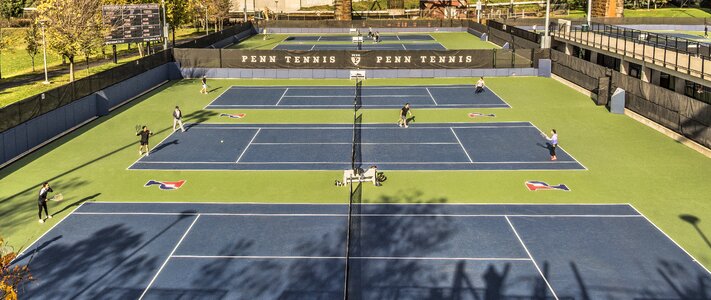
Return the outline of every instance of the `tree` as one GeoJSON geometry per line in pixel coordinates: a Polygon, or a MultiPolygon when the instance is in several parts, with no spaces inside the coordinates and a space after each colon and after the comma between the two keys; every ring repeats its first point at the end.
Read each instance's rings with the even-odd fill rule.
{"type": "Polygon", "coordinates": [[[190,14],[189,10],[189,5],[188,0],[167,0],[165,4],[166,4],[166,13],[167,21],[170,25],[172,36],[172,40],[173,48],[175,45],[175,33],[177,28],[185,23],[188,18],[190,14]]]}
{"type": "Polygon", "coordinates": [[[229,17],[229,11],[232,4],[230,0],[208,0],[203,3],[206,3],[208,8],[208,14],[214,17],[216,22],[215,27],[216,31],[222,29],[223,21],[229,17]]]}
{"type": "Polygon", "coordinates": [[[45,34],[45,38],[50,49],[59,54],[66,56],[69,61],[70,73],[70,82],[74,80],[74,60],[77,55],[84,55],[96,47],[102,45],[104,37],[108,29],[103,27],[101,16],[102,0],[40,0],[37,10],[40,20],[47,20],[45,34]]]}
{"type": "Polygon", "coordinates": [[[24,7],[26,7],[26,0],[0,0],[0,15],[5,18],[17,17],[21,16],[24,7]]]}
{"type": "Polygon", "coordinates": [[[17,256],[14,252],[11,247],[7,246],[4,240],[0,236],[0,299],[13,300],[17,300],[17,288],[24,282],[33,280],[32,276],[27,266],[20,266],[18,265],[12,266],[11,263],[17,256]]]}
{"type": "Polygon", "coordinates": [[[41,33],[37,24],[34,19],[30,26],[25,30],[25,34],[24,38],[26,43],[26,47],[25,49],[31,58],[32,66],[32,71],[35,72],[35,56],[38,54],[40,45],[41,33]]]}

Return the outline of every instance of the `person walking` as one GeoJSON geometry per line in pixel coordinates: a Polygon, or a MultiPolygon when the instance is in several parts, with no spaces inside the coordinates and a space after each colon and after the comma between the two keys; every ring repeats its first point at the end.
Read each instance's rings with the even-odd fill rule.
{"type": "Polygon", "coordinates": [[[149,156],[149,137],[153,135],[153,133],[146,127],[148,126],[143,126],[141,131],[136,133],[137,136],[140,136],[139,155],[140,156],[144,155],[149,156]]]}
{"type": "Polygon", "coordinates": [[[408,128],[408,115],[412,117],[412,114],[409,103],[407,103],[401,108],[400,113],[400,117],[397,124],[400,126],[398,127],[403,127],[408,128]]]}
{"type": "Polygon", "coordinates": [[[181,122],[182,116],[182,112],[179,108],[179,106],[175,106],[175,109],[173,113],[173,128],[174,132],[176,131],[178,127],[180,128],[182,132],[185,132],[182,121],[181,122]]]}
{"type": "Polygon", "coordinates": [[[207,87],[207,80],[205,75],[203,75],[201,79],[201,83],[202,87],[200,93],[203,94],[208,94],[207,87]]]}
{"type": "Polygon", "coordinates": [[[53,192],[52,188],[50,187],[48,182],[44,182],[39,192],[38,203],[38,211],[39,223],[44,223],[44,219],[42,217],[42,210],[44,210],[46,218],[52,219],[51,218],[53,217],[48,213],[47,204],[47,196],[49,192],[53,192]]]}
{"type": "Polygon", "coordinates": [[[551,136],[549,137],[542,133],[541,133],[548,141],[550,156],[551,156],[550,160],[554,161],[557,160],[556,151],[556,150],[558,146],[558,137],[556,129],[552,129],[551,132],[551,136]]]}

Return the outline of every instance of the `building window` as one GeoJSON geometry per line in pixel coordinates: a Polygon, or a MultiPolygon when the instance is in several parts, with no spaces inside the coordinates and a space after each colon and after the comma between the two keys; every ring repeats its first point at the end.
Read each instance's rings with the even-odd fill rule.
{"type": "Polygon", "coordinates": [[[691,81],[686,80],[685,95],[698,100],[711,104],[711,87],[701,85],[691,81]]]}
{"type": "Polygon", "coordinates": [[[659,86],[666,88],[670,90],[674,90],[674,78],[668,74],[661,72],[660,73],[660,77],[659,86]]]}
{"type": "Polygon", "coordinates": [[[641,65],[632,63],[628,63],[628,75],[635,78],[640,79],[641,79],[641,65]]]}
{"type": "Polygon", "coordinates": [[[610,56],[599,53],[598,52],[597,59],[597,64],[614,70],[616,71],[620,71],[620,66],[621,60],[610,56]]]}

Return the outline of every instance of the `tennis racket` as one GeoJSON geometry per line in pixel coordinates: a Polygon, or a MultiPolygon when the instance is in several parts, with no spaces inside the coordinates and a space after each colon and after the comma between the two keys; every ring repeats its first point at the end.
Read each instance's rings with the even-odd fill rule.
{"type": "Polygon", "coordinates": [[[142,126],[140,125],[136,125],[135,128],[135,130],[137,133],[141,130],[142,126]]]}
{"type": "Polygon", "coordinates": [[[56,193],[50,198],[49,199],[50,201],[59,202],[63,200],[64,198],[62,194],[60,193],[56,193]]]}

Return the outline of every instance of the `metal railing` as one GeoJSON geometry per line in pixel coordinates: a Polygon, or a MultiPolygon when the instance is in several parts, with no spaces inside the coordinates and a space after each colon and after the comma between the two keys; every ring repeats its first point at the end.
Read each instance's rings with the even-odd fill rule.
{"type": "Polygon", "coordinates": [[[704,79],[709,77],[711,70],[711,44],[684,38],[632,29],[608,24],[592,23],[590,27],[576,26],[569,28],[561,26],[552,32],[555,37],[573,41],[583,45],[589,46],[658,65],[704,79]]]}

